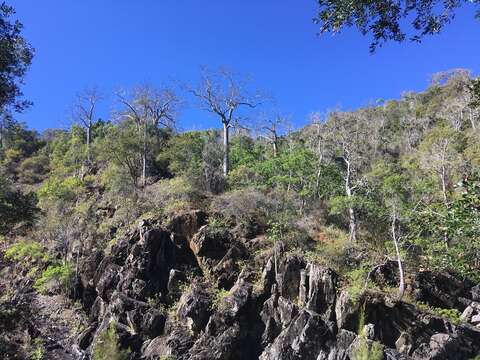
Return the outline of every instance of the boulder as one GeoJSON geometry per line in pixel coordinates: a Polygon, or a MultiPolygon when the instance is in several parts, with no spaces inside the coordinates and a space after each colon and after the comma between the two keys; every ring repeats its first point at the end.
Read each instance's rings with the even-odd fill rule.
{"type": "Polygon", "coordinates": [[[181,297],[178,304],[177,313],[179,320],[188,327],[188,329],[194,333],[198,333],[204,329],[212,312],[211,307],[212,302],[210,293],[205,285],[197,283],[194,283],[181,297]]]}
{"type": "Polygon", "coordinates": [[[327,323],[323,321],[320,315],[308,310],[302,310],[286,329],[284,329],[275,339],[272,344],[268,345],[260,357],[261,360],[316,360],[322,351],[328,352],[335,342],[335,336],[333,330],[333,323],[327,323]]]}
{"type": "Polygon", "coordinates": [[[308,301],[306,305],[307,309],[314,311],[322,315],[325,320],[335,320],[335,309],[337,285],[337,275],[333,270],[321,267],[314,264],[309,264],[307,268],[308,272],[308,301]]]}
{"type": "Polygon", "coordinates": [[[301,257],[297,255],[291,255],[287,257],[287,258],[280,262],[276,282],[277,280],[278,290],[280,295],[290,300],[295,301],[299,295],[299,291],[301,276],[301,270],[305,269],[306,265],[305,260],[301,257]]]}

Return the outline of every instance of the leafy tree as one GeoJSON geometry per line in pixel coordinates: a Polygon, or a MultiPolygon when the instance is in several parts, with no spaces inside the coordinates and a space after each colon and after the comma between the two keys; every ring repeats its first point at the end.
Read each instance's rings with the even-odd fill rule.
{"type": "Polygon", "coordinates": [[[447,203],[449,198],[449,194],[452,184],[454,175],[462,165],[462,158],[459,147],[461,143],[461,135],[451,127],[447,125],[439,125],[429,132],[419,147],[419,155],[422,168],[438,179],[440,185],[443,203],[447,203]]]}
{"type": "Polygon", "coordinates": [[[52,134],[52,139],[47,143],[45,151],[48,155],[50,160],[50,167],[54,176],[62,177],[74,175],[79,175],[84,164],[85,160],[84,156],[85,152],[84,135],[83,130],[78,126],[74,125],[69,131],[57,131],[52,134]]]}
{"type": "Polygon", "coordinates": [[[340,201],[337,205],[344,204],[348,213],[348,218],[350,233],[350,240],[354,242],[357,237],[357,217],[354,204],[359,200],[355,195],[364,185],[364,180],[361,172],[368,166],[368,162],[371,158],[371,142],[364,141],[369,131],[369,127],[364,113],[348,113],[334,112],[329,117],[323,129],[325,133],[324,138],[327,144],[330,157],[336,161],[342,169],[344,184],[344,201],[340,201]]]}
{"type": "Polygon", "coordinates": [[[22,34],[23,25],[17,20],[12,22],[11,18],[15,13],[15,9],[4,2],[0,6],[0,112],[0,149],[6,146],[5,142],[6,132],[11,125],[16,123],[12,117],[12,111],[19,112],[28,107],[32,103],[22,98],[21,86],[25,75],[31,63],[34,53],[33,49],[23,37],[22,34]]]}
{"type": "Polygon", "coordinates": [[[314,196],[315,192],[315,155],[307,149],[301,146],[297,146],[293,148],[283,151],[276,157],[271,158],[259,163],[256,168],[262,179],[263,185],[270,188],[275,187],[279,187],[285,190],[287,197],[293,193],[297,194],[301,201],[301,212],[304,208],[308,199],[314,196]]]}
{"type": "Polygon", "coordinates": [[[20,166],[22,162],[35,154],[45,145],[43,141],[41,141],[37,132],[27,129],[25,125],[21,123],[13,121],[4,129],[4,138],[3,136],[4,146],[0,150],[0,164],[4,169],[6,175],[14,179],[17,179],[22,176],[20,166]]]}
{"type": "Polygon", "coordinates": [[[9,21],[15,13],[15,9],[4,2],[0,6],[0,56],[2,60],[0,63],[0,106],[2,113],[5,113],[9,107],[16,111],[21,111],[31,104],[27,101],[21,99],[22,93],[20,89],[24,76],[30,65],[33,57],[33,49],[23,37],[22,34],[23,25],[17,20],[13,22],[9,21]]]}
{"type": "MultiPolygon", "coordinates": [[[[126,120],[114,125],[110,125],[106,130],[106,135],[98,145],[99,153],[101,159],[108,163],[114,164],[125,169],[129,175],[132,185],[137,186],[140,179],[143,173],[144,147],[142,143],[138,141],[138,127],[132,120],[126,120]],[[115,142],[110,140],[115,138],[115,142]]],[[[152,138],[147,138],[148,142],[152,138]]]]}
{"type": "Polygon", "coordinates": [[[382,221],[390,223],[390,229],[389,234],[393,243],[398,265],[400,282],[398,299],[402,300],[405,290],[404,268],[400,251],[402,235],[401,233],[404,217],[408,216],[409,210],[408,195],[408,177],[394,164],[381,161],[376,163],[369,175],[369,179],[374,182],[381,196],[381,205],[384,209],[378,209],[379,217],[382,221]]]}
{"type": "MultiPolygon", "coordinates": [[[[319,11],[314,21],[320,25],[320,33],[331,32],[336,33],[345,27],[355,26],[364,35],[371,33],[374,38],[369,48],[373,52],[380,45],[389,40],[401,42],[407,39],[414,41],[419,41],[425,36],[439,33],[453,18],[457,9],[462,5],[479,4],[479,0],[456,0],[452,1],[428,0],[411,1],[363,0],[358,1],[344,0],[318,0],[319,11]],[[411,19],[411,29],[407,30],[403,24],[411,19]]],[[[476,16],[480,17],[480,12],[476,12],[476,16]]]]}
{"type": "Polygon", "coordinates": [[[415,224],[417,237],[415,239],[424,249],[428,255],[431,265],[437,268],[451,270],[478,281],[480,245],[480,176],[476,173],[464,178],[461,183],[459,196],[448,204],[434,203],[423,207],[418,213],[415,224]],[[445,235],[449,240],[447,246],[444,241],[445,235]]]}
{"type": "Polygon", "coordinates": [[[202,152],[205,142],[206,134],[201,132],[193,131],[176,135],[170,138],[164,148],[157,157],[157,162],[161,164],[161,166],[167,167],[170,173],[175,176],[186,175],[190,177],[197,177],[201,176],[202,166],[202,152]]]}

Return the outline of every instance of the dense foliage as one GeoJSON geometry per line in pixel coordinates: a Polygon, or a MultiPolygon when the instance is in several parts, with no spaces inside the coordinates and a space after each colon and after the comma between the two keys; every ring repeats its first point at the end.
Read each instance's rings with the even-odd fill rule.
{"type": "MultiPolygon", "coordinates": [[[[363,35],[369,33],[374,37],[370,48],[372,52],[384,42],[391,40],[400,42],[406,39],[414,41],[419,41],[425,36],[439,33],[454,17],[457,9],[462,6],[469,6],[469,3],[478,5],[478,0],[433,1],[429,0],[411,1],[393,1],[377,0],[373,1],[327,0],[318,0],[319,12],[315,21],[321,25],[321,32],[338,32],[344,27],[356,26],[363,35]],[[404,24],[410,20],[411,29],[406,30],[404,24]]],[[[476,18],[480,14],[477,9],[476,18]]]]}

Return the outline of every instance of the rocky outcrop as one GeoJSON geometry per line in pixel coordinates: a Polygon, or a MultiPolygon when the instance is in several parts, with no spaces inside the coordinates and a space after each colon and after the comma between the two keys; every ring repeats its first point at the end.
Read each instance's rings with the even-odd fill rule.
{"type": "Polygon", "coordinates": [[[418,273],[414,281],[414,291],[415,299],[432,305],[441,308],[455,308],[462,311],[469,305],[476,295],[476,289],[471,282],[467,280],[459,279],[448,273],[438,273],[427,271],[418,273]]]}
{"type": "MultiPolygon", "coordinates": [[[[90,323],[77,338],[78,346],[88,358],[103,331],[114,322],[121,346],[133,350],[132,359],[158,359],[171,357],[176,359],[267,360],[350,360],[363,347],[371,348],[376,344],[385,359],[470,359],[480,352],[480,306],[478,300],[478,287],[457,280],[449,274],[419,273],[410,286],[415,298],[433,307],[460,309],[463,323],[452,323],[447,319],[418,309],[415,305],[397,301],[381,293],[370,292],[357,299],[352,299],[347,290],[340,287],[339,277],[332,269],[307,261],[301,254],[286,254],[280,244],[274,257],[272,253],[255,258],[248,245],[227,231],[209,228],[204,212],[193,211],[182,213],[168,221],[164,227],[142,221],[137,228],[116,242],[109,252],[93,251],[80,263],[79,296],[89,314],[90,323]],[[358,335],[363,320],[362,336],[358,335]]],[[[395,263],[385,263],[370,274],[374,283],[396,286],[395,263]]]]}

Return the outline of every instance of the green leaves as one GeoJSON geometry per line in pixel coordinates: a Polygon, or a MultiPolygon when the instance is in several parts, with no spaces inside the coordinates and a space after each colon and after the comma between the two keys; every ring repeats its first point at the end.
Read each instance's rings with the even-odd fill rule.
{"type": "Polygon", "coordinates": [[[461,194],[447,205],[440,203],[435,203],[425,206],[418,214],[416,225],[420,236],[416,237],[416,242],[421,245],[429,256],[431,265],[438,268],[448,269],[475,280],[479,280],[480,262],[480,174],[472,174],[471,176],[463,180],[461,194]]]}
{"type": "Polygon", "coordinates": [[[63,179],[53,177],[44,182],[41,188],[37,192],[38,196],[41,201],[46,201],[50,200],[53,201],[60,200],[69,201],[75,199],[77,195],[83,191],[84,186],[84,182],[78,178],[73,176],[63,179]]]}
{"type": "MultiPolygon", "coordinates": [[[[405,2],[377,0],[373,1],[369,0],[354,1],[348,0],[318,0],[319,12],[314,21],[321,26],[319,30],[323,33],[328,32],[337,33],[345,27],[355,26],[363,35],[370,33],[374,37],[370,46],[370,51],[374,52],[377,47],[388,41],[395,41],[400,42],[406,39],[413,41],[419,41],[425,36],[439,33],[453,18],[455,10],[466,1],[453,1],[425,0],[405,2]],[[410,29],[406,30],[404,19],[408,18],[411,22],[410,29]]],[[[478,3],[478,0],[472,0],[471,2],[478,3]]]]}

